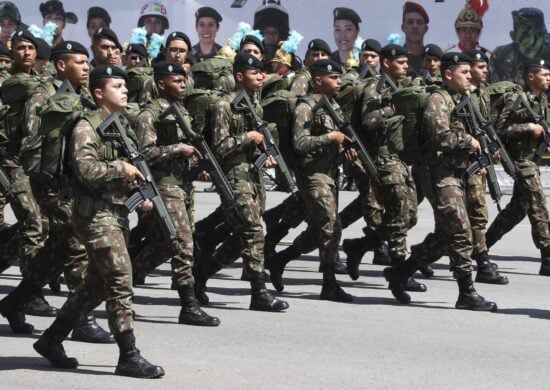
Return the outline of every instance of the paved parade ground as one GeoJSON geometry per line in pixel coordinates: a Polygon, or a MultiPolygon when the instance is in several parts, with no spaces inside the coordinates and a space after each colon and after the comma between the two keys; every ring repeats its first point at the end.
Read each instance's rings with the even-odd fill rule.
{"type": "MultiPolygon", "coordinates": [[[[548,389],[550,382],[549,358],[550,354],[550,278],[538,276],[540,254],[532,242],[529,221],[526,219],[491,250],[491,259],[498,263],[500,271],[511,279],[508,286],[476,285],[479,293],[498,304],[498,313],[477,313],[453,309],[459,290],[449,271],[447,257],[435,265],[435,276],[430,280],[417,277],[429,287],[427,293],[412,293],[413,304],[403,305],[394,300],[382,276],[383,267],[371,265],[372,253],[367,254],[363,260],[360,279],[353,283],[346,274],[337,276],[345,290],[356,297],[352,305],[318,300],[321,284],[316,251],[290,263],[285,274],[286,289],[279,295],[290,303],[287,313],[266,313],[249,311],[249,284],[240,280],[241,262],[222,271],[208,283],[211,305],[205,310],[223,321],[218,329],[178,325],[179,301],[176,291],[170,290],[170,265],[165,264],[148,277],[145,285],[135,289],[134,308],[137,314],[135,329],[138,347],[146,359],[165,368],[166,376],[155,381],[112,376],[118,359],[117,345],[97,345],[68,341],[64,343],[68,355],[79,358],[80,368],[70,371],[56,370],[34,352],[32,344],[39,336],[19,337],[10,333],[6,320],[0,317],[0,388],[5,389],[118,389],[140,388],[155,389],[518,389],[548,389]]],[[[408,246],[421,241],[433,228],[433,215],[428,203],[424,202],[419,209],[419,224],[409,233],[408,246]]],[[[199,192],[196,197],[197,220],[208,214],[219,203],[217,194],[199,192]]],[[[0,296],[4,296],[19,280],[19,268],[12,267],[0,276],[0,296]]],[[[28,316],[28,320],[41,333],[54,319],[28,316]]],[[[363,224],[362,220],[344,231],[343,238],[360,236],[363,224]]],[[[59,308],[66,298],[66,285],[63,295],[55,296],[45,289],[50,303],[59,308]]],[[[287,194],[268,192],[268,208],[280,202],[287,194]]],[[[345,205],[355,196],[356,192],[341,192],[340,205],[345,205]]],[[[100,325],[108,327],[103,304],[97,311],[100,325]]],[[[496,214],[496,207],[491,205],[491,220],[496,214]]],[[[302,226],[284,240],[297,235],[302,226]]],[[[8,221],[13,221],[13,215],[8,210],[8,221]]]]}

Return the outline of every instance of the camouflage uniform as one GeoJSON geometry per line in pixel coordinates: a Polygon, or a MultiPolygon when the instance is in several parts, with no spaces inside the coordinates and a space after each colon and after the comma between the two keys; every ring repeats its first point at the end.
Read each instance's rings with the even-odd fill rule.
{"type": "MultiPolygon", "coordinates": [[[[491,246],[516,225],[527,215],[531,223],[533,240],[537,248],[542,249],[549,248],[550,242],[549,214],[546,205],[546,200],[543,190],[538,166],[533,160],[537,148],[542,139],[533,139],[529,130],[529,123],[533,121],[527,114],[515,114],[512,110],[517,94],[513,94],[507,101],[496,124],[496,128],[506,145],[509,153],[515,164],[517,177],[514,185],[512,198],[509,203],[497,216],[487,231],[487,244],[491,246]]],[[[539,98],[526,91],[527,98],[534,111],[548,121],[550,117],[548,113],[548,97],[542,92],[539,98]]]]}
{"type": "MultiPolygon", "coordinates": [[[[316,115],[312,114],[310,103],[302,103],[297,106],[294,116],[293,137],[293,146],[296,153],[297,164],[296,175],[297,183],[301,196],[306,207],[308,227],[294,240],[292,245],[301,253],[306,253],[318,247],[322,271],[335,264],[338,258],[338,247],[341,236],[341,225],[338,213],[338,203],[337,186],[335,179],[337,171],[336,158],[342,151],[342,146],[331,142],[328,138],[328,133],[337,129],[331,118],[325,114],[316,115]]],[[[332,101],[333,108],[341,115],[341,109],[336,102],[332,101]]],[[[313,98],[317,103],[322,95],[314,94],[313,98]]]]}
{"type": "MultiPolygon", "coordinates": [[[[134,329],[131,306],[133,294],[132,285],[132,269],[126,246],[129,223],[124,205],[128,195],[128,183],[124,178],[124,170],[121,158],[123,153],[116,142],[102,139],[95,130],[109,114],[101,108],[96,112],[90,112],[85,119],[79,121],[72,132],[69,147],[70,167],[74,177],[74,185],[75,197],[73,207],[73,222],[77,232],[85,244],[89,260],[88,270],[84,281],[68,299],[61,309],[57,320],[71,327],[81,318],[99,305],[102,301],[106,301],[107,316],[111,332],[115,335],[134,329]]],[[[135,139],[134,133],[129,130],[128,137],[135,139]]],[[[129,129],[123,118],[121,118],[126,129],[129,129]]]]}
{"type": "Polygon", "coordinates": [[[312,78],[311,73],[307,67],[304,67],[296,72],[295,76],[292,78],[289,90],[300,96],[304,96],[309,94],[313,91],[312,78]]]}
{"type": "MultiPolygon", "coordinates": [[[[259,279],[264,272],[264,235],[261,223],[261,216],[265,203],[265,191],[261,172],[253,164],[259,153],[259,148],[250,141],[247,134],[253,127],[249,113],[234,112],[229,104],[236,95],[231,93],[220,100],[216,105],[216,115],[214,119],[212,148],[234,192],[239,215],[232,215],[224,209],[226,223],[233,227],[233,232],[216,250],[213,256],[205,259],[204,267],[208,276],[212,275],[224,265],[234,262],[238,257],[242,257],[244,262],[244,276],[251,280],[259,279]]],[[[261,107],[253,97],[258,114],[261,115],[261,107]]],[[[243,110],[248,110],[242,101],[243,110]]]]}
{"type": "Polygon", "coordinates": [[[396,117],[393,110],[388,104],[390,97],[385,91],[383,97],[376,89],[379,78],[375,77],[365,87],[363,100],[362,113],[363,128],[365,129],[365,144],[370,145],[376,150],[376,163],[379,171],[380,187],[380,199],[383,203],[384,209],[379,235],[388,242],[389,254],[392,259],[398,262],[404,260],[407,252],[406,243],[407,231],[415,225],[417,220],[417,209],[416,188],[409,167],[399,157],[400,123],[395,121],[396,117]],[[391,121],[396,122],[395,126],[391,121]]]}
{"type": "MultiPolygon", "coordinates": [[[[174,283],[179,286],[183,286],[193,284],[193,277],[191,271],[193,264],[193,245],[191,224],[186,211],[187,195],[182,186],[187,183],[182,177],[188,165],[188,160],[182,157],[181,146],[185,139],[181,130],[174,121],[165,120],[161,121],[157,118],[170,105],[167,100],[159,98],[150,102],[139,115],[136,121],[136,131],[142,152],[146,159],[171,217],[178,232],[180,243],[181,251],[174,256],[172,249],[167,241],[156,215],[152,213],[147,213],[141,217],[139,223],[147,227],[146,239],[148,244],[132,261],[134,275],[143,277],[169,258],[172,266],[174,283]]],[[[187,117],[185,109],[180,106],[180,110],[187,117]]]]}

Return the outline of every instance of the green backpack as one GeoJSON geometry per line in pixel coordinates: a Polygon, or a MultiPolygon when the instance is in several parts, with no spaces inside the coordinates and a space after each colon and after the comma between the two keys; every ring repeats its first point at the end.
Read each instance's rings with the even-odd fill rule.
{"type": "Polygon", "coordinates": [[[489,95],[490,115],[490,119],[493,124],[495,124],[502,111],[507,100],[512,94],[522,92],[523,88],[519,85],[513,82],[509,81],[501,81],[489,85],[485,88],[484,92],[489,95]]]}
{"type": "MultiPolygon", "coordinates": [[[[425,148],[427,140],[427,136],[423,130],[422,119],[429,98],[432,93],[440,88],[435,85],[430,86],[413,86],[400,88],[392,94],[391,103],[395,106],[396,112],[395,121],[401,121],[401,134],[398,139],[394,140],[397,150],[401,150],[400,158],[408,164],[419,162],[424,160],[425,148]]],[[[392,141],[390,135],[390,143],[392,141]]]]}
{"type": "Polygon", "coordinates": [[[149,67],[139,66],[127,70],[127,82],[126,86],[128,90],[128,102],[139,103],[141,93],[147,81],[150,81],[153,86],[153,97],[158,97],[158,92],[156,89],[156,84],[152,82],[153,78],[153,69],[149,67]]]}
{"type": "Polygon", "coordinates": [[[202,134],[208,143],[211,144],[213,119],[216,114],[215,111],[215,106],[220,99],[227,94],[226,92],[214,89],[205,89],[195,88],[190,91],[185,98],[184,105],[188,111],[192,119],[191,122],[192,128],[197,134],[202,134]]]}
{"type": "Polygon", "coordinates": [[[273,75],[268,78],[264,83],[261,90],[260,95],[260,99],[263,99],[273,94],[278,91],[285,90],[289,90],[289,78],[285,77],[281,77],[280,75],[273,75]]]}
{"type": "Polygon", "coordinates": [[[69,92],[53,94],[39,111],[41,118],[38,134],[24,138],[22,150],[22,165],[27,175],[45,182],[49,183],[51,187],[59,190],[66,173],[65,169],[67,157],[65,151],[70,134],[78,121],[84,116],[85,108],[82,103],[82,96],[69,92]]]}
{"type": "Polygon", "coordinates": [[[235,82],[233,74],[233,65],[226,59],[214,57],[197,63],[193,65],[192,70],[194,82],[194,88],[199,89],[231,91],[235,88],[235,82]]]}

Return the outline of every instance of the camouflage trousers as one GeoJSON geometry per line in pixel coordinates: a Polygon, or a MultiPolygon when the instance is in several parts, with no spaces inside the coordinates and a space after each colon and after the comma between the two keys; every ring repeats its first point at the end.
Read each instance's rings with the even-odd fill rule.
{"type": "Polygon", "coordinates": [[[532,238],[537,248],[541,249],[550,246],[549,214],[546,205],[546,199],[544,194],[540,177],[540,172],[538,167],[534,162],[522,160],[515,162],[517,177],[514,185],[512,198],[508,204],[497,216],[489,228],[486,236],[487,242],[494,243],[499,240],[516,225],[527,215],[530,221],[532,238]]]}
{"type": "Polygon", "coordinates": [[[95,211],[93,217],[85,217],[78,214],[78,200],[73,207],[73,221],[79,236],[85,244],[89,261],[88,271],[83,282],[68,299],[60,310],[58,316],[63,322],[72,326],[98,306],[101,302],[106,301],[106,308],[110,330],[114,335],[133,329],[132,309],[132,272],[131,263],[127,250],[128,221],[126,212],[123,206],[108,205],[101,210],[95,211]]]}
{"type": "Polygon", "coordinates": [[[140,222],[149,228],[146,232],[147,245],[132,261],[132,267],[134,274],[139,276],[144,277],[161,264],[169,259],[171,260],[172,274],[173,281],[179,286],[183,286],[191,284],[194,282],[191,270],[193,265],[193,243],[191,226],[186,206],[187,193],[180,186],[160,186],[159,191],[177,231],[179,236],[180,252],[175,255],[170,244],[165,235],[158,216],[154,211],[149,212],[141,216],[140,222]]]}
{"type": "Polygon", "coordinates": [[[317,173],[306,175],[298,173],[296,176],[298,188],[307,212],[306,223],[307,221],[307,229],[295,238],[292,245],[301,253],[307,253],[317,248],[319,249],[320,264],[322,269],[335,263],[338,259],[338,247],[341,236],[341,223],[338,214],[338,190],[333,178],[325,174],[317,173]]]}
{"type": "Polygon", "coordinates": [[[9,176],[13,194],[9,199],[10,205],[19,225],[17,240],[18,252],[21,263],[21,272],[24,277],[27,272],[27,265],[39,251],[42,246],[43,237],[42,228],[42,220],[39,207],[33,195],[31,188],[29,179],[20,166],[15,168],[5,168],[9,176]]]}
{"type": "Polygon", "coordinates": [[[382,239],[388,242],[388,246],[389,254],[392,259],[404,259],[407,253],[406,240],[408,230],[415,226],[417,221],[417,198],[415,185],[410,170],[404,162],[397,158],[391,157],[386,158],[378,157],[378,167],[380,179],[380,199],[383,203],[384,211],[380,228],[379,234],[382,239]]]}
{"type": "Polygon", "coordinates": [[[447,254],[450,259],[451,266],[457,278],[472,273],[471,257],[472,249],[472,238],[470,222],[468,214],[464,189],[464,182],[462,178],[455,176],[450,172],[440,169],[435,172],[431,169],[432,186],[436,204],[435,213],[435,232],[428,234],[422,243],[411,247],[411,256],[418,259],[420,264],[429,265],[447,254]]]}
{"type": "Polygon", "coordinates": [[[191,232],[193,232],[195,228],[195,188],[192,182],[185,182],[182,187],[185,193],[185,207],[191,232]]]}
{"type": "Polygon", "coordinates": [[[307,213],[301,197],[293,194],[286,198],[283,202],[284,206],[284,211],[281,218],[281,223],[290,228],[295,228],[299,226],[306,218],[307,213]]]}
{"type": "Polygon", "coordinates": [[[236,261],[240,256],[244,260],[243,275],[249,279],[255,279],[261,276],[264,270],[264,234],[261,217],[265,204],[265,191],[261,177],[256,170],[252,168],[247,179],[228,175],[228,179],[235,196],[237,211],[236,215],[229,210],[224,210],[225,223],[233,227],[233,231],[217,249],[211,258],[205,258],[204,267],[209,275],[223,267],[236,261]]]}
{"type": "Polygon", "coordinates": [[[2,193],[0,191],[0,225],[4,223],[5,221],[5,215],[4,211],[6,204],[6,196],[2,193]]]}
{"type": "Polygon", "coordinates": [[[344,229],[363,217],[369,228],[377,231],[382,223],[382,218],[384,209],[381,203],[379,189],[361,166],[354,164],[349,168],[356,184],[360,195],[347,205],[339,214],[341,220],[342,228],[344,229]]]}
{"type": "Polygon", "coordinates": [[[473,254],[479,254],[488,250],[485,238],[486,227],[488,222],[488,210],[485,191],[486,187],[486,175],[477,174],[468,178],[466,188],[466,200],[468,215],[472,232],[473,254]]]}

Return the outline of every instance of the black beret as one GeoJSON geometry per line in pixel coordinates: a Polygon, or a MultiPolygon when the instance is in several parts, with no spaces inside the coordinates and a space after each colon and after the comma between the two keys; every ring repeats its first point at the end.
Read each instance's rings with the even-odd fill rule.
{"type": "Polygon", "coordinates": [[[186,73],[183,67],[174,62],[170,61],[158,61],[154,66],[154,76],[161,75],[181,75],[186,76],[186,73]]]}
{"type": "Polygon", "coordinates": [[[52,52],[50,45],[44,40],[40,38],[35,38],[36,40],[37,45],[36,49],[37,55],[37,59],[45,60],[49,60],[52,52]]]}
{"type": "Polygon", "coordinates": [[[437,45],[433,44],[428,44],[424,46],[424,56],[429,55],[441,59],[443,55],[443,52],[441,48],[437,45]]]}
{"type": "Polygon", "coordinates": [[[145,47],[143,45],[139,44],[130,44],[127,49],[127,53],[132,53],[137,54],[144,58],[148,58],[148,54],[145,47]]]}
{"type": "Polygon", "coordinates": [[[64,41],[59,43],[54,47],[52,51],[52,55],[54,60],[58,58],[64,54],[84,54],[89,57],[89,53],[87,49],[83,45],[78,42],[74,41],[64,41]]]}
{"type": "Polygon", "coordinates": [[[122,47],[115,32],[112,30],[106,27],[101,27],[96,32],[95,31],[94,38],[103,39],[107,39],[111,41],[122,51],[122,47]]]}
{"type": "Polygon", "coordinates": [[[349,8],[343,7],[338,7],[333,10],[334,21],[339,20],[349,20],[358,28],[359,23],[363,22],[362,21],[358,14],[353,10],[349,8]]]}
{"type": "Polygon", "coordinates": [[[9,57],[10,59],[12,58],[12,54],[10,49],[7,47],[3,45],[0,45],[0,57],[9,57]]]}
{"type": "Polygon", "coordinates": [[[372,39],[368,39],[364,40],[361,46],[361,50],[364,51],[373,51],[379,54],[380,54],[381,50],[381,45],[378,40],[372,39]]]}
{"type": "Polygon", "coordinates": [[[254,35],[252,35],[248,34],[250,35],[245,35],[242,39],[240,45],[240,50],[246,43],[250,43],[256,45],[260,50],[262,54],[265,53],[265,49],[263,43],[254,35]]]}
{"type": "Polygon", "coordinates": [[[263,70],[263,63],[258,59],[254,56],[248,53],[243,52],[236,54],[234,61],[233,68],[234,66],[234,71],[245,69],[258,69],[263,70]]]}
{"type": "Polygon", "coordinates": [[[312,74],[319,73],[341,74],[343,73],[341,65],[331,59],[320,59],[312,64],[310,68],[312,74]]]}
{"type": "Polygon", "coordinates": [[[533,68],[546,69],[550,69],[550,62],[540,58],[536,59],[534,59],[528,60],[526,64],[525,65],[525,70],[531,69],[533,68]]]}
{"type": "Polygon", "coordinates": [[[460,65],[463,64],[471,64],[472,60],[467,54],[459,52],[446,52],[442,57],[442,66],[460,65]]]}
{"type": "Polygon", "coordinates": [[[166,41],[165,46],[168,47],[170,42],[173,40],[180,40],[184,41],[187,45],[188,46],[188,50],[190,51],[192,46],[189,37],[184,33],[179,31],[175,31],[170,33],[166,39],[166,41]]]}
{"type": "Polygon", "coordinates": [[[309,42],[307,50],[310,51],[322,51],[326,53],[330,56],[331,52],[331,50],[327,42],[321,39],[313,39],[313,40],[309,42]]]}
{"type": "Polygon", "coordinates": [[[109,14],[104,8],[97,6],[93,6],[88,9],[87,20],[88,21],[91,19],[95,18],[99,18],[104,20],[107,24],[111,24],[111,18],[109,14]]]}
{"type": "Polygon", "coordinates": [[[38,48],[38,45],[36,39],[32,33],[30,31],[26,30],[19,30],[12,35],[11,40],[12,48],[13,48],[16,41],[21,40],[25,40],[30,42],[36,47],[34,48],[38,48]]]}
{"type": "Polygon", "coordinates": [[[89,77],[90,81],[92,80],[104,78],[116,78],[127,79],[127,75],[126,72],[118,67],[109,65],[101,65],[94,68],[90,73],[89,77]]]}
{"type": "Polygon", "coordinates": [[[401,45],[393,44],[389,44],[381,48],[380,52],[380,56],[387,59],[392,59],[407,56],[409,55],[408,51],[402,46],[401,45]]]}
{"type": "Polygon", "coordinates": [[[195,13],[196,21],[203,17],[210,17],[214,19],[217,23],[220,23],[223,19],[221,15],[213,8],[205,6],[198,9],[195,13]]]}
{"type": "Polygon", "coordinates": [[[467,55],[471,58],[472,62],[484,62],[488,63],[489,62],[489,58],[488,57],[485,53],[481,51],[476,49],[471,49],[473,50],[466,51],[465,54],[467,55]]]}
{"type": "Polygon", "coordinates": [[[62,2],[58,0],[49,0],[44,3],[40,3],[39,10],[43,18],[47,15],[58,14],[62,15],[66,22],[71,24],[75,24],[78,22],[78,18],[76,14],[72,12],[65,12],[64,7],[62,2]]]}
{"type": "Polygon", "coordinates": [[[422,16],[426,24],[430,23],[429,22],[429,17],[425,9],[419,4],[414,2],[409,1],[404,4],[403,9],[403,17],[406,13],[410,13],[413,12],[418,13],[422,16]]]}

